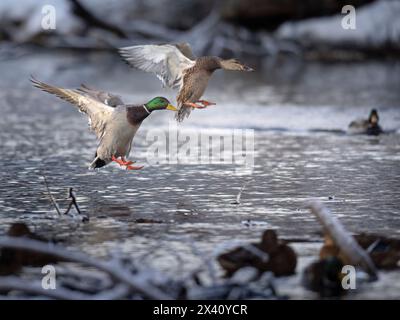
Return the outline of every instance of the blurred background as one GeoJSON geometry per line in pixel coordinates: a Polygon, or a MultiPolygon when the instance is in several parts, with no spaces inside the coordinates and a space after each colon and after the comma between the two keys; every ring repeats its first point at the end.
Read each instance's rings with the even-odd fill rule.
{"type": "MultiPolygon", "coordinates": [[[[116,247],[133,257],[151,251],[149,263],[174,274],[174,264],[165,247],[182,254],[186,269],[197,268],[196,259],[187,247],[186,236],[191,236],[203,251],[209,253],[225,240],[258,240],[265,227],[276,229],[283,238],[297,237],[307,240],[318,238],[320,227],[305,207],[305,201],[315,197],[324,202],[352,232],[368,231],[400,237],[400,1],[394,0],[158,0],[129,0],[111,1],[89,0],[1,0],[0,5],[0,166],[0,235],[14,222],[21,220],[40,231],[63,239],[65,243],[96,255],[104,255],[108,249],[116,247]],[[159,94],[175,101],[176,91],[162,88],[155,76],[129,68],[119,57],[114,48],[135,44],[179,42],[189,42],[196,55],[218,55],[226,58],[235,57],[256,69],[255,73],[215,72],[203,97],[218,104],[214,107],[195,111],[179,127],[182,132],[205,130],[212,135],[227,134],[238,128],[255,129],[255,166],[252,176],[236,175],[236,165],[158,165],[130,174],[112,165],[95,172],[86,170],[96,147],[96,139],[87,129],[86,118],[69,105],[32,87],[29,81],[30,74],[53,85],[75,88],[82,83],[120,95],[128,103],[140,104],[159,94]],[[54,222],[47,216],[53,209],[46,196],[41,178],[46,173],[52,190],[59,200],[64,198],[67,185],[77,190],[81,209],[90,215],[90,223],[74,229],[65,221],[54,222]],[[378,110],[380,123],[385,133],[377,137],[348,134],[347,129],[352,119],[367,118],[372,107],[378,110]],[[353,4],[356,11],[355,29],[342,28],[342,7],[353,4]],[[49,13],[48,4],[55,9],[55,29],[44,30],[42,25],[49,13]],[[239,206],[231,204],[245,181],[249,181],[239,206]],[[155,224],[136,224],[141,217],[162,220],[155,224]]],[[[170,113],[158,112],[144,122],[134,141],[131,159],[145,164],[147,147],[146,134],[153,128],[167,129],[174,116],[170,113]]],[[[398,282],[389,279],[370,295],[398,297],[398,282]]],[[[300,246],[299,253],[302,258],[316,252],[300,246]]],[[[297,292],[299,297],[305,297],[305,292],[297,292]]]]}
{"type": "MultiPolygon", "coordinates": [[[[49,78],[66,78],[63,85],[76,86],[76,69],[81,79],[85,80],[85,72],[94,86],[110,81],[104,89],[141,95],[144,86],[152,91],[159,91],[160,87],[151,75],[135,72],[126,68],[116,53],[115,48],[136,44],[151,43],[188,42],[196,55],[218,55],[224,57],[236,57],[255,67],[258,74],[244,75],[218,73],[208,91],[212,99],[216,98],[213,90],[223,78],[230,77],[230,84],[224,87],[223,94],[218,90],[218,99],[221,103],[226,93],[228,99],[245,88],[246,93],[241,99],[252,106],[259,104],[280,108],[281,104],[289,104],[288,112],[281,116],[287,121],[293,118],[292,129],[303,129],[309,125],[309,115],[301,109],[302,116],[291,117],[296,111],[297,104],[342,107],[346,109],[328,122],[314,123],[318,128],[345,129],[349,121],[358,115],[353,112],[346,113],[351,106],[363,107],[360,115],[366,117],[372,107],[390,109],[399,101],[400,19],[400,0],[309,0],[305,1],[287,0],[225,0],[219,1],[173,0],[123,0],[116,2],[93,0],[22,0],[17,2],[6,0],[0,4],[0,59],[8,83],[21,83],[19,70],[25,74],[29,72],[49,78]],[[353,28],[343,28],[350,16],[347,10],[341,11],[348,4],[355,8],[353,28]],[[97,72],[109,75],[105,77],[92,76],[97,72]],[[46,61],[46,67],[40,61],[46,61]]],[[[266,127],[264,123],[254,123],[255,118],[243,118],[244,126],[266,127]]],[[[283,121],[277,113],[275,122],[270,122],[269,127],[280,127],[283,121]]],[[[396,129],[391,115],[385,119],[391,131],[396,129]]],[[[214,126],[218,124],[219,116],[215,116],[214,126]]],[[[169,97],[174,98],[175,94],[168,90],[169,97]]],[[[199,118],[211,113],[198,113],[199,118]]]]}
{"type": "Polygon", "coordinates": [[[17,2],[6,0],[0,5],[0,40],[5,43],[30,43],[49,48],[102,49],[109,49],[134,42],[166,42],[189,41],[197,53],[219,55],[225,52],[240,55],[244,54],[257,57],[273,56],[284,53],[323,59],[360,59],[373,56],[377,57],[398,56],[400,48],[400,23],[398,18],[400,11],[400,2],[395,0],[307,0],[303,1],[289,0],[179,0],[123,0],[114,2],[95,0],[21,0],[17,2]],[[352,5],[356,10],[356,30],[350,30],[341,28],[342,8],[346,5],[352,5]],[[56,11],[56,30],[43,30],[41,21],[46,14],[46,9],[42,10],[45,5],[52,5],[56,11]]]}
{"type": "Polygon", "coordinates": [[[223,108],[197,114],[186,123],[196,125],[204,117],[203,126],[209,117],[213,119],[212,126],[227,126],[223,101],[231,102],[230,112],[244,110],[236,104],[247,104],[246,115],[229,123],[235,127],[302,129],[321,129],[346,130],[349,122],[357,117],[367,117],[372,107],[386,112],[380,115],[388,130],[397,130],[399,117],[396,113],[399,99],[400,15],[400,0],[309,0],[305,1],[287,0],[182,0],[178,1],[166,0],[123,0],[116,2],[93,0],[5,0],[0,3],[0,61],[6,89],[11,83],[11,89],[3,90],[8,97],[15,86],[28,86],[28,81],[20,81],[31,73],[67,86],[78,86],[77,77],[103,89],[118,93],[131,94],[142,99],[148,98],[148,92],[161,93],[174,100],[175,92],[162,90],[152,75],[131,70],[123,64],[115,49],[122,46],[147,43],[189,42],[196,55],[215,55],[238,58],[255,67],[257,73],[250,75],[217,72],[207,91],[209,99],[217,100],[223,108]],[[353,28],[342,27],[352,18],[346,10],[341,11],[347,4],[355,7],[353,28]],[[275,117],[255,118],[253,112],[268,112],[275,117]],[[326,111],[334,111],[333,117],[314,117],[326,111]],[[319,109],[301,107],[318,105],[319,109]],[[258,105],[271,107],[259,110],[258,105]],[[223,92],[218,86],[223,83],[223,92]],[[309,121],[311,115],[315,122],[309,121]]]}

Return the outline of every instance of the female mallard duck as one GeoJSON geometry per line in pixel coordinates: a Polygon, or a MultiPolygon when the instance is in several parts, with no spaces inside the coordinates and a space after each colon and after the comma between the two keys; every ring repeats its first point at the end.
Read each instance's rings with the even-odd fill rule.
{"type": "Polygon", "coordinates": [[[138,170],[143,167],[132,166],[133,162],[124,159],[129,155],[131,147],[132,141],[143,120],[147,118],[153,111],[166,109],[176,111],[177,109],[169,103],[167,99],[163,97],[157,97],[142,105],[137,106],[124,104],[119,97],[106,92],[91,89],[83,85],[78,89],[74,90],[61,88],[49,85],[31,77],[31,81],[35,87],[52,94],[77,106],[81,112],[86,113],[89,118],[90,129],[95,133],[100,142],[97,148],[94,160],[90,163],[90,168],[99,168],[108,164],[113,161],[123,166],[128,170],[138,170]]]}
{"type": "Polygon", "coordinates": [[[279,239],[275,230],[265,230],[259,243],[252,243],[251,246],[239,247],[218,256],[217,260],[226,272],[227,276],[231,276],[238,270],[246,266],[250,266],[256,268],[261,272],[268,271],[272,271],[276,277],[294,274],[297,263],[297,256],[294,250],[283,241],[279,239]]]}
{"type": "Polygon", "coordinates": [[[179,87],[179,92],[177,97],[178,109],[176,120],[181,121],[188,116],[193,108],[205,108],[206,106],[216,104],[203,100],[199,100],[203,94],[207,86],[210,77],[215,70],[219,69],[245,71],[253,71],[253,69],[241,63],[235,59],[231,59],[225,60],[221,58],[213,56],[206,56],[195,58],[189,44],[184,43],[178,44],[150,45],[142,45],[120,48],[119,52],[124,59],[132,66],[147,72],[155,73],[165,86],[174,88],[179,87]],[[201,103],[202,105],[196,104],[201,103]]]}
{"type": "Polygon", "coordinates": [[[349,131],[352,133],[359,134],[378,135],[383,132],[382,128],[380,127],[378,123],[379,121],[379,117],[376,109],[372,109],[371,111],[368,119],[364,119],[353,121],[349,124],[349,131]]]}

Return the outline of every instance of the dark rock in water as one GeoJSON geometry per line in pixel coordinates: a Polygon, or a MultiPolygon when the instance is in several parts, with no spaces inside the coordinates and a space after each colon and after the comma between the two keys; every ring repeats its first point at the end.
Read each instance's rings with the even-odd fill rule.
{"type": "Polygon", "coordinates": [[[343,263],[339,258],[331,256],[318,261],[314,262],[304,269],[302,278],[302,282],[305,287],[310,290],[318,293],[322,297],[337,297],[342,295],[346,293],[346,292],[343,288],[341,281],[342,281],[342,273],[343,263]]]}
{"type": "MultiPolygon", "coordinates": [[[[47,264],[56,263],[61,260],[50,255],[34,252],[27,250],[20,249],[0,248],[0,275],[6,275],[16,273],[20,271],[23,266],[34,266],[41,267],[47,264]]],[[[47,242],[49,241],[31,232],[27,225],[23,223],[13,223],[7,233],[8,236],[13,237],[24,237],[40,241],[47,242]]]]}
{"type": "Polygon", "coordinates": [[[135,220],[135,223],[155,223],[159,224],[160,223],[164,223],[162,222],[164,221],[160,220],[145,218],[139,218],[135,220]]]}
{"type": "Polygon", "coordinates": [[[267,230],[263,233],[261,243],[254,243],[246,247],[239,247],[232,250],[219,256],[218,261],[225,270],[228,277],[232,276],[238,269],[249,266],[256,268],[260,272],[269,271],[273,272],[275,276],[282,276],[291,275],[295,273],[297,262],[297,256],[293,249],[284,242],[278,239],[276,232],[273,230],[267,230]]]}

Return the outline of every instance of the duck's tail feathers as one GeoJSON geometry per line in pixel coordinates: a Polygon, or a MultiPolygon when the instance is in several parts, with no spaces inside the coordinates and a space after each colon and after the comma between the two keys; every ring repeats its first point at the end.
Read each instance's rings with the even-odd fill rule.
{"type": "Polygon", "coordinates": [[[184,106],[181,106],[177,112],[176,113],[175,118],[178,122],[182,122],[183,120],[189,116],[193,108],[184,106]]]}
{"type": "Polygon", "coordinates": [[[93,169],[100,168],[106,165],[107,164],[106,161],[103,160],[98,157],[97,154],[96,154],[95,158],[91,164],[90,163],[89,169],[93,169]]]}

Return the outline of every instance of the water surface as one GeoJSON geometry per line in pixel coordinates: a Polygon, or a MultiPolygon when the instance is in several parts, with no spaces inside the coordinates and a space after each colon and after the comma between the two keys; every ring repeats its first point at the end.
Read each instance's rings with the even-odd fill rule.
{"type": "MultiPolygon", "coordinates": [[[[178,129],[183,133],[209,133],[216,136],[231,133],[233,129],[255,129],[254,167],[251,174],[241,172],[236,164],[173,164],[145,165],[149,142],[145,140],[148,132],[155,129],[166,130],[173,117],[173,113],[165,111],[154,114],[144,122],[134,142],[130,157],[146,167],[140,171],[126,172],[114,164],[95,172],[87,169],[95,151],[96,143],[94,135],[87,130],[86,118],[67,103],[31,87],[28,78],[31,73],[41,80],[62,86],[75,87],[82,82],[119,94],[128,102],[140,104],[157,95],[164,95],[173,100],[175,92],[162,88],[155,77],[129,69],[116,57],[109,54],[46,52],[24,48],[0,60],[0,111],[0,235],[15,221],[24,221],[38,232],[63,241],[65,245],[99,256],[104,256],[111,250],[119,250],[130,256],[144,258],[143,262],[174,275],[178,267],[188,271],[198,266],[201,260],[193,254],[190,243],[194,242],[201,252],[212,254],[229,241],[251,241],[257,239],[265,228],[275,228],[283,238],[320,239],[320,227],[306,207],[307,200],[318,199],[324,202],[349,230],[356,233],[365,231],[400,237],[400,64],[391,62],[375,62],[336,64],[302,63],[292,58],[285,62],[276,61],[254,62],[259,72],[246,74],[218,72],[212,80],[205,96],[208,100],[217,102],[217,106],[195,111],[178,129]],[[82,224],[57,217],[47,197],[41,175],[46,175],[53,193],[65,208],[68,186],[76,190],[81,209],[90,216],[90,223],[82,224]],[[390,133],[377,137],[346,134],[346,127],[351,120],[368,115],[371,108],[378,108],[382,126],[390,133]],[[242,185],[247,182],[240,206],[232,204],[242,185]],[[136,223],[141,218],[157,220],[162,223],[136,223]],[[176,254],[185,262],[180,264],[176,254]]],[[[310,253],[300,245],[299,253],[310,258],[310,253]]],[[[307,297],[303,290],[298,296],[307,297]]],[[[391,279],[386,285],[394,285],[391,279]]]]}

